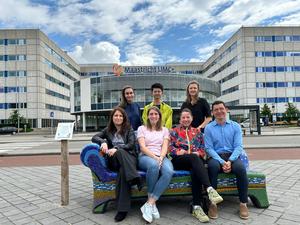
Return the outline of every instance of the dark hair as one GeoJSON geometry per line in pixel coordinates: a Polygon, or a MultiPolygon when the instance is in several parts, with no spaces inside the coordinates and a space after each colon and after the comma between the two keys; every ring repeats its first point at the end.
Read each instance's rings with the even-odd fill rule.
{"type": "Polygon", "coordinates": [[[128,103],[126,99],[125,94],[126,89],[132,89],[134,93],[134,88],[133,90],[132,86],[128,85],[125,86],[124,86],[121,92],[121,101],[119,105],[119,107],[124,108],[126,107],[128,103]]]}
{"type": "Polygon", "coordinates": [[[162,84],[160,83],[154,83],[153,85],[152,83],[151,90],[152,92],[154,88],[158,88],[161,89],[162,93],[164,89],[162,84]]]}
{"type": "Polygon", "coordinates": [[[224,102],[219,100],[218,100],[212,103],[212,109],[213,111],[213,107],[216,105],[223,104],[226,109],[226,106],[224,102]]]}
{"type": "Polygon", "coordinates": [[[152,110],[156,111],[159,115],[159,119],[155,127],[155,130],[158,131],[162,129],[162,115],[158,107],[154,106],[150,107],[147,113],[147,121],[146,123],[147,129],[151,130],[152,128],[150,121],[148,117],[151,110],[152,110]]]}
{"type": "Polygon", "coordinates": [[[121,128],[119,132],[122,136],[125,134],[126,130],[129,130],[131,128],[129,122],[128,123],[128,118],[126,113],[124,109],[120,107],[116,107],[111,111],[109,120],[108,125],[108,132],[112,133],[113,135],[117,130],[113,122],[113,118],[114,114],[118,111],[123,115],[123,122],[121,128]]]}
{"type": "Polygon", "coordinates": [[[190,113],[190,114],[193,118],[192,111],[190,109],[186,108],[182,109],[182,111],[180,113],[180,118],[181,116],[183,113],[183,112],[187,112],[190,113]]]}
{"type": "Polygon", "coordinates": [[[200,90],[200,84],[195,80],[193,80],[189,82],[186,88],[186,101],[187,103],[191,103],[192,100],[190,95],[189,92],[189,86],[192,84],[196,84],[198,89],[198,94],[200,90]]]}

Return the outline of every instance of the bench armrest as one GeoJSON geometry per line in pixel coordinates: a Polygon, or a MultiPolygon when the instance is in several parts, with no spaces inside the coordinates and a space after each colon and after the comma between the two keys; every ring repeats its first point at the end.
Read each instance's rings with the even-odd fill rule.
{"type": "Polygon", "coordinates": [[[80,154],[80,157],[81,161],[85,166],[90,168],[92,172],[96,175],[99,180],[100,181],[104,182],[108,182],[115,179],[112,175],[111,177],[112,172],[107,168],[106,163],[106,159],[102,156],[99,153],[100,148],[98,144],[92,143],[84,146],[80,154]]]}

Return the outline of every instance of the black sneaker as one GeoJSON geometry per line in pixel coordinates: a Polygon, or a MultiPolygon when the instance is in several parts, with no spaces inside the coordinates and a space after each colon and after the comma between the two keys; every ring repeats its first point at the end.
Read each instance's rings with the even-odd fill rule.
{"type": "Polygon", "coordinates": [[[116,221],[114,222],[119,222],[125,219],[127,215],[127,212],[117,212],[117,213],[114,219],[116,221]]]}

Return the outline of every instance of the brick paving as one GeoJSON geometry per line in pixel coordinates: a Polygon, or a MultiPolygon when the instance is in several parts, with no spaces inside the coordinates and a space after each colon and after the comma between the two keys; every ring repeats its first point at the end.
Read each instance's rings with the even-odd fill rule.
{"type": "MultiPolygon", "coordinates": [[[[113,218],[116,212],[114,203],[109,204],[108,211],[104,214],[92,214],[92,184],[91,175],[89,169],[81,165],[72,165],[70,168],[70,205],[63,207],[60,204],[60,166],[24,167],[4,167],[0,168],[0,224],[6,225],[15,224],[52,224],[56,225],[65,224],[83,225],[96,224],[100,224],[104,225],[115,224],[113,218]]],[[[300,224],[300,160],[262,160],[258,161],[251,161],[250,167],[254,170],[265,173],[267,177],[267,187],[269,199],[271,206],[267,209],[260,209],[256,208],[249,202],[250,217],[248,221],[241,220],[238,216],[238,199],[234,197],[225,197],[225,201],[219,205],[219,219],[210,221],[211,224],[265,224],[263,225],[274,224],[286,225],[300,224]]],[[[195,224],[200,223],[188,213],[188,207],[191,197],[170,197],[163,198],[157,203],[161,214],[161,219],[154,221],[152,224],[174,225],[179,224],[195,224]]],[[[142,219],[139,207],[143,204],[144,200],[134,200],[132,206],[132,210],[122,224],[146,224],[142,219]]]]}

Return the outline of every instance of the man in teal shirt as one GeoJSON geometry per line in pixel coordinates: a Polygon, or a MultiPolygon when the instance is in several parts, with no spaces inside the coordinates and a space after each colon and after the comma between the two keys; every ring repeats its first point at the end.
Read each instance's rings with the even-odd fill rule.
{"type": "MultiPolygon", "coordinates": [[[[208,171],[212,187],[217,189],[217,178],[219,173],[232,173],[236,175],[240,204],[240,217],[243,219],[248,219],[249,215],[247,206],[248,198],[248,180],[245,166],[239,157],[243,151],[242,138],[242,133],[240,125],[233,121],[226,119],[227,109],[224,102],[220,101],[217,101],[212,104],[212,112],[215,118],[215,120],[206,126],[204,138],[205,142],[205,149],[208,155],[211,157],[208,161],[208,171]]],[[[209,211],[209,215],[212,219],[216,219],[218,216],[217,211],[217,207],[215,204],[211,204],[209,211]]]]}

